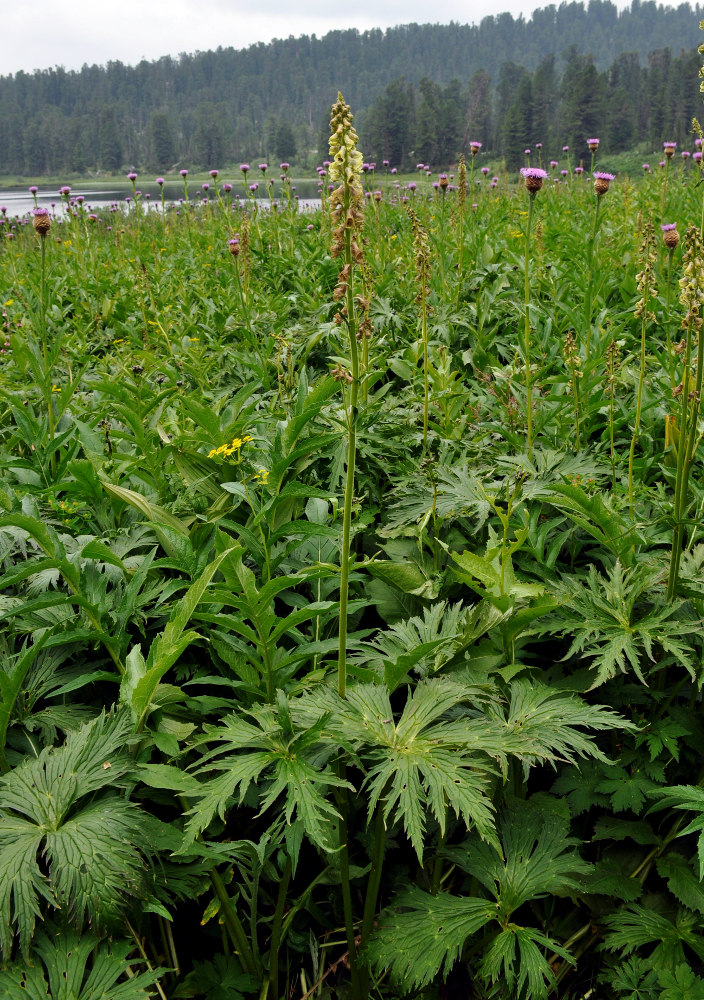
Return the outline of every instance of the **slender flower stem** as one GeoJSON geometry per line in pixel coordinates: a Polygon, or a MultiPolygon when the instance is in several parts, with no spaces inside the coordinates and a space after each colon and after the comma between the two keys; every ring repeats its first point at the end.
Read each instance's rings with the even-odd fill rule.
{"type": "Polygon", "coordinates": [[[527,444],[527,450],[530,457],[532,451],[533,434],[532,427],[532,388],[530,346],[531,325],[530,320],[530,282],[529,265],[532,218],[535,194],[531,192],[529,200],[528,216],[525,243],[524,272],[524,353],[526,392],[527,444]]]}
{"type": "Polygon", "coordinates": [[[588,265],[588,282],[587,291],[585,299],[584,320],[584,325],[586,334],[585,347],[585,358],[588,362],[590,351],[591,335],[592,313],[593,290],[594,286],[594,253],[599,224],[601,198],[597,196],[593,230],[589,246],[588,265]]]}

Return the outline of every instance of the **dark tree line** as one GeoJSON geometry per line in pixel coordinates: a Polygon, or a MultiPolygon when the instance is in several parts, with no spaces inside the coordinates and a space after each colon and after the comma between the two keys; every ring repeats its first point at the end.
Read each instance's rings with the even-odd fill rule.
{"type": "Polygon", "coordinates": [[[478,71],[465,89],[455,79],[444,87],[424,77],[417,86],[398,80],[389,85],[364,116],[360,129],[366,157],[379,162],[390,160],[390,165],[411,169],[418,160],[439,167],[456,161],[461,152],[468,153],[470,141],[477,140],[495,157],[502,157],[511,169],[525,163],[524,150],[542,142],[546,155],[553,156],[567,144],[575,158],[586,156],[586,138],[596,135],[610,153],[622,152],[642,143],[657,147],[665,140],[692,145],[691,124],[693,116],[701,116],[702,103],[698,77],[699,56],[696,50],[673,57],[668,49],[652,52],[647,65],[641,67],[636,53],[621,54],[608,70],[600,72],[592,59],[571,49],[561,74],[554,56],[548,55],[532,74],[523,66],[507,61],[502,65],[495,88],[487,72],[478,71]]]}
{"type": "Polygon", "coordinates": [[[621,13],[610,0],[554,4],[534,13],[529,20],[505,14],[486,18],[478,25],[408,25],[382,31],[334,31],[321,38],[306,36],[254,45],[245,50],[224,49],[126,66],[118,62],[71,71],[58,68],[0,78],[0,173],[38,174],[143,167],[163,171],[185,164],[207,167],[255,157],[305,161],[317,154],[331,101],[339,88],[355,110],[371,155],[402,165],[414,156],[436,164],[450,161],[478,134],[487,147],[513,162],[528,142],[572,138],[595,129],[617,149],[663,133],[683,139],[696,95],[696,44],[704,6],[668,8],[637,0],[621,13]]]}

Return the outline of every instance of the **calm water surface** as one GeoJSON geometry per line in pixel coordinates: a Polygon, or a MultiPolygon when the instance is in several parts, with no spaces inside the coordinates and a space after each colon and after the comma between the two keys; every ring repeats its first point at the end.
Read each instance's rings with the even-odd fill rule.
{"type": "MultiPolygon", "coordinates": [[[[77,184],[71,186],[71,199],[82,198],[83,210],[87,212],[107,212],[115,203],[124,205],[126,199],[134,197],[130,186],[111,188],[94,188],[77,184]]],[[[34,200],[26,187],[0,189],[0,207],[4,207],[6,218],[25,217],[34,209],[34,200]]],[[[65,203],[57,192],[39,187],[37,204],[59,215],[65,211],[65,203]]],[[[298,210],[314,210],[320,208],[320,199],[313,196],[315,192],[315,184],[299,184],[298,210]]],[[[158,186],[144,184],[141,190],[140,203],[145,210],[161,210],[161,192],[158,186]]],[[[164,199],[167,206],[179,204],[183,196],[183,184],[164,184],[164,199]]],[[[246,202],[250,200],[236,185],[229,196],[222,194],[223,199],[229,198],[234,202],[246,202]]],[[[202,198],[202,192],[199,184],[188,188],[192,203],[199,204],[202,198]]],[[[269,208],[269,197],[257,197],[257,207],[269,208]]],[[[217,204],[217,197],[212,187],[208,194],[210,202],[217,204]]]]}

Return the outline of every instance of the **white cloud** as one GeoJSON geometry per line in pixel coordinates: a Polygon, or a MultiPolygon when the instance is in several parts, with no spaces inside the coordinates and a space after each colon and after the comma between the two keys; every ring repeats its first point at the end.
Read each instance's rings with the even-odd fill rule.
{"type": "MultiPolygon", "coordinates": [[[[100,64],[118,60],[133,66],[143,58],[154,60],[161,56],[226,47],[244,48],[254,43],[314,33],[319,37],[331,30],[355,27],[360,30],[437,19],[440,11],[418,0],[361,0],[339,12],[326,0],[306,0],[293,11],[290,0],[268,0],[265,7],[256,0],[146,0],[98,0],[98,4],[83,0],[33,0],[30,15],[25,4],[6,2],[2,14],[2,44],[0,48],[0,75],[62,65],[68,69],[78,69],[84,64],[100,64]]],[[[441,9],[443,23],[477,21],[491,14],[499,13],[495,0],[446,0],[441,9]]],[[[533,0],[503,0],[500,10],[527,17],[538,4],[533,0]]]]}

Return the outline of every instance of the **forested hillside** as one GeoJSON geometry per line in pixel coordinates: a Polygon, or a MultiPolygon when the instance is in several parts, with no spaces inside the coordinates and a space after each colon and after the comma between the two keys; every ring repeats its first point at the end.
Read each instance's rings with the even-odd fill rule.
{"type": "Polygon", "coordinates": [[[364,151],[402,167],[417,158],[436,164],[450,162],[466,145],[469,133],[510,164],[518,160],[526,143],[572,141],[597,131],[614,152],[642,140],[683,139],[699,101],[695,67],[699,20],[704,16],[704,7],[683,4],[675,9],[636,0],[622,13],[608,0],[547,6],[527,20],[504,14],[486,18],[478,25],[409,25],[360,33],[354,30],[275,41],[239,51],[232,48],[162,59],[129,67],[117,62],[70,72],[57,68],[0,78],[0,173],[36,174],[92,170],[114,171],[128,165],[165,170],[180,164],[208,166],[256,156],[306,160],[317,152],[331,99],[340,88],[357,111],[364,151]]]}

